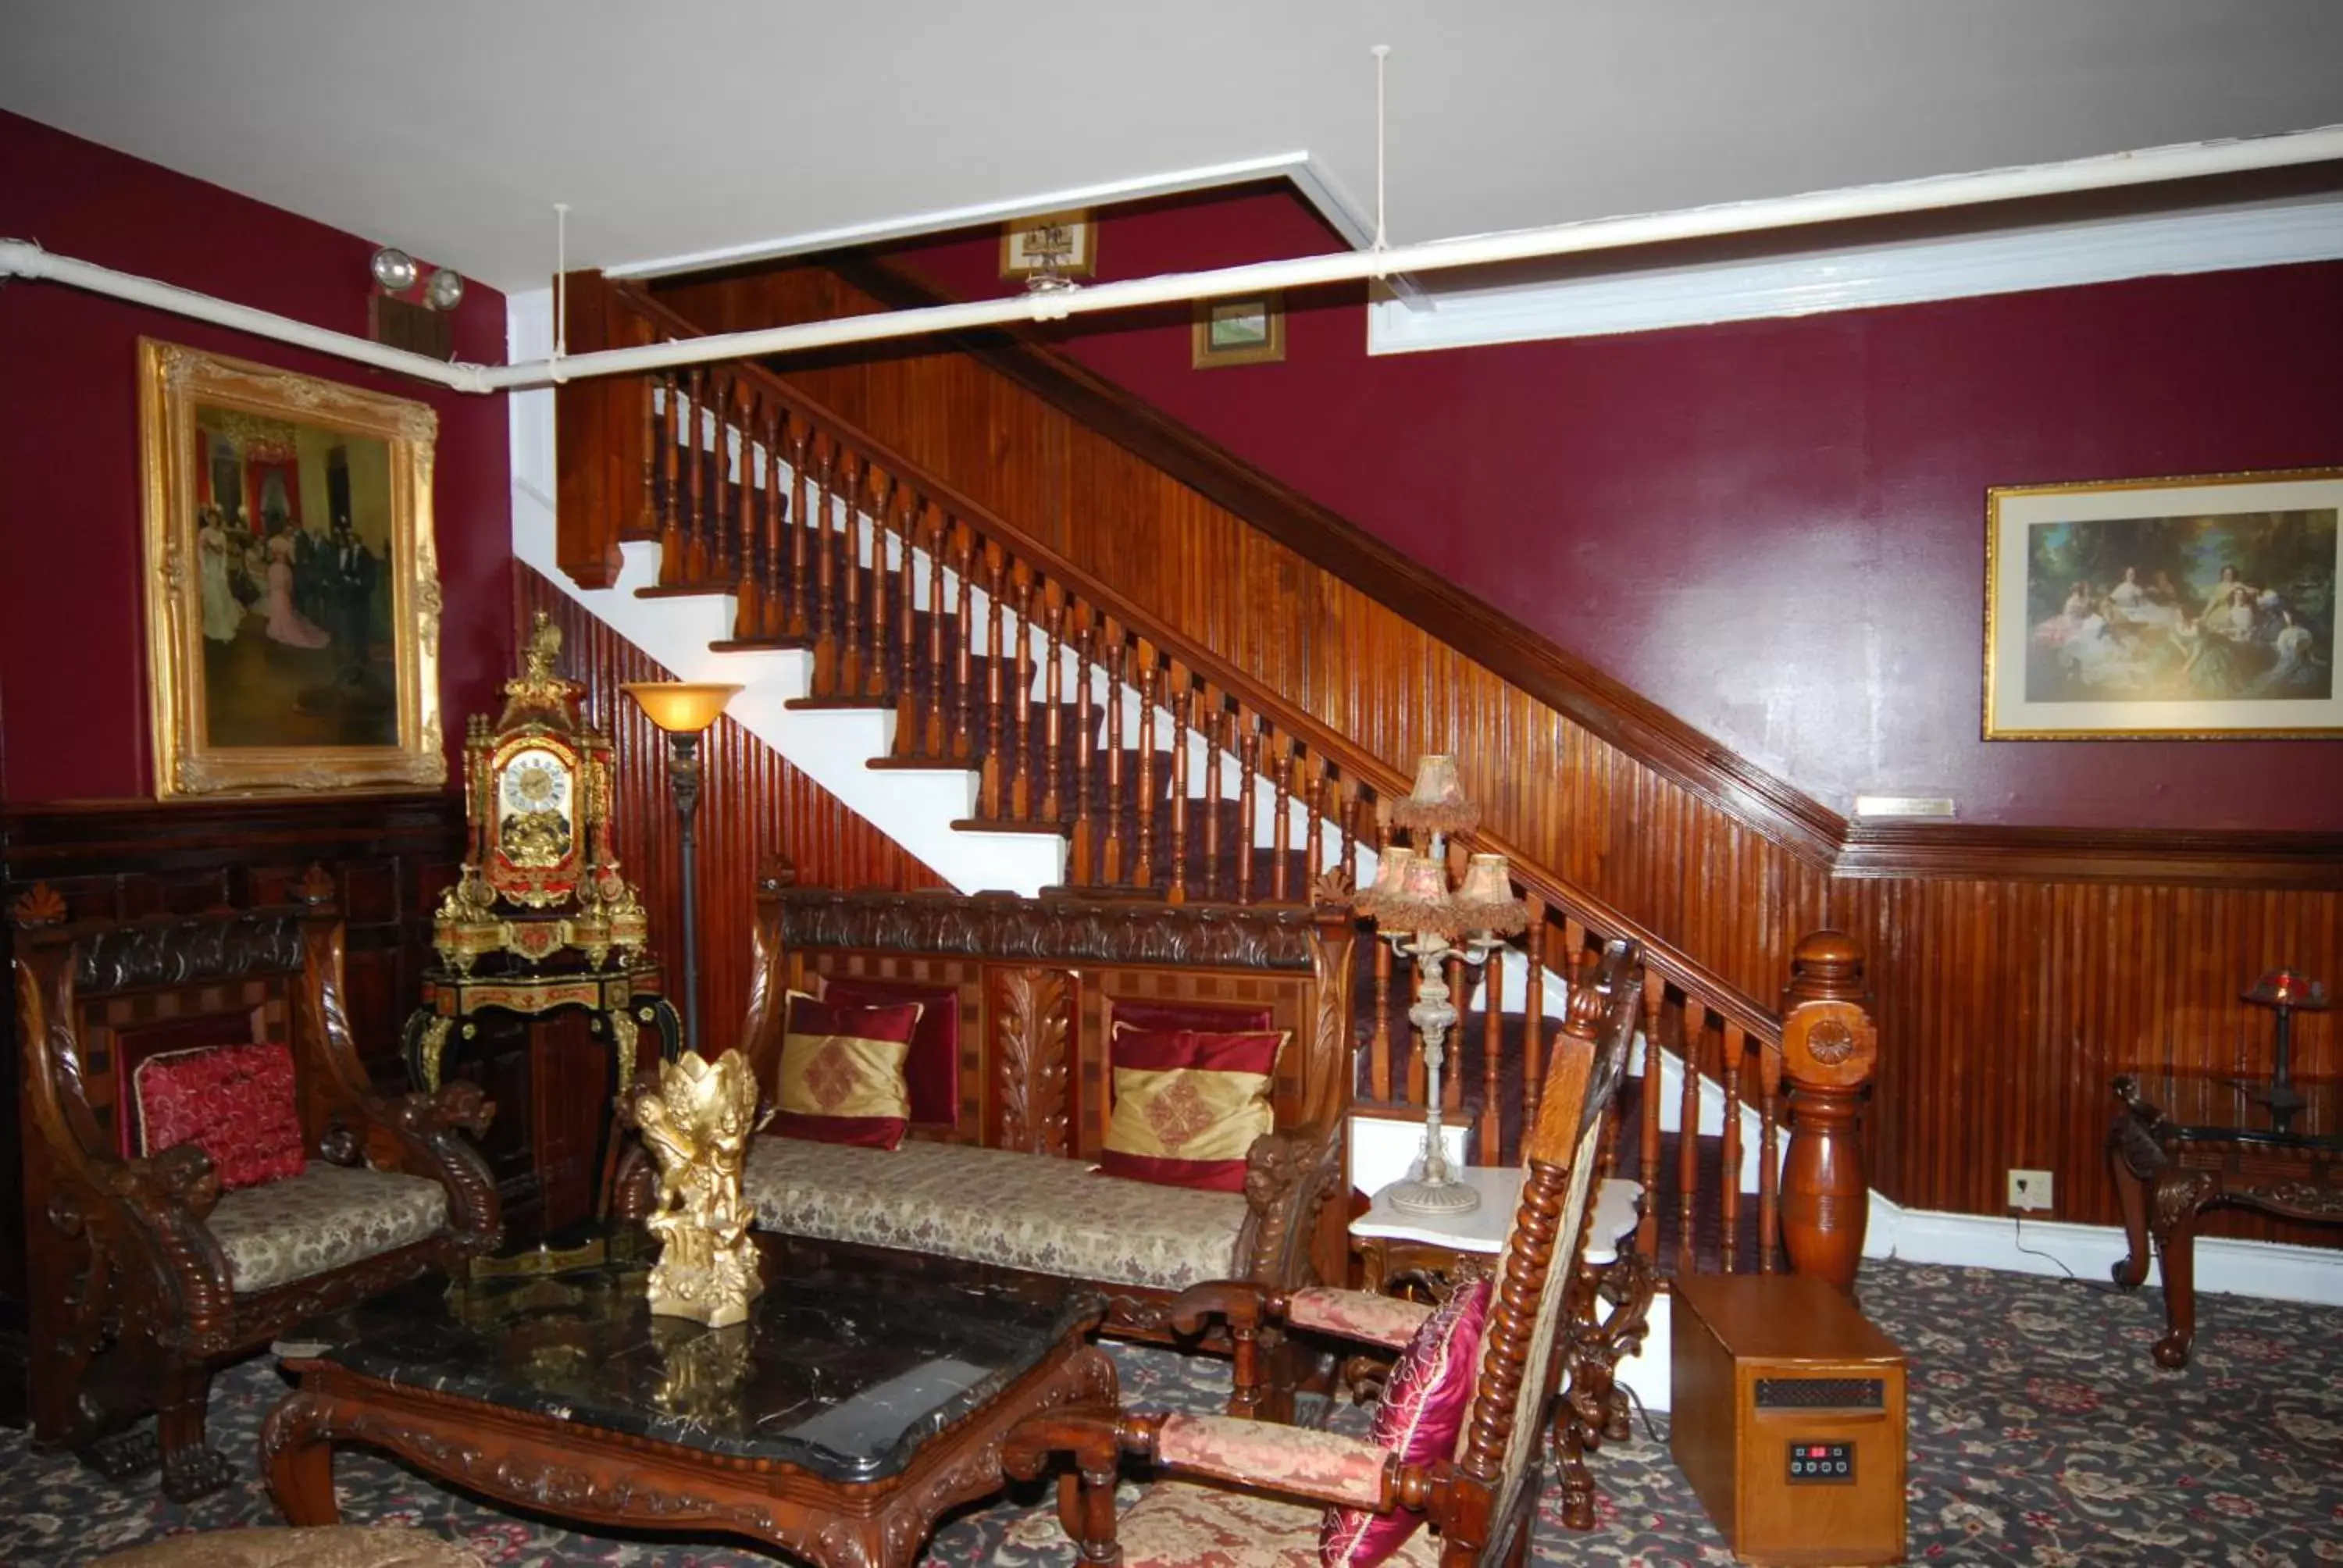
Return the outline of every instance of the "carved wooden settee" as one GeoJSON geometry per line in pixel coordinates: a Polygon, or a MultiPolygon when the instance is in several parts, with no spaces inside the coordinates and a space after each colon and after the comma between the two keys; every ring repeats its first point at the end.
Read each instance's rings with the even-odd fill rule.
{"type": "Polygon", "coordinates": [[[356,1054],[343,1005],[344,936],[325,873],[313,869],[297,905],[136,921],[68,920],[63,899],[41,886],[12,906],[24,1091],[20,1133],[25,1160],[33,1430],[36,1442],[70,1445],[109,1478],[123,1479],[161,1463],[165,1493],[182,1502],[223,1485],[233,1471],[203,1440],[212,1364],[266,1344],[292,1324],[496,1245],[502,1229],[494,1180],[461,1132],[478,1133],[490,1114],[475,1084],[450,1083],[435,1095],[379,1096],[356,1054]],[[212,1156],[192,1141],[142,1155],[133,1085],[142,1064],[272,1040],[289,1047],[299,1146],[282,1151],[290,1173],[225,1193],[212,1156]],[[125,1430],[150,1410],[160,1413],[158,1440],[125,1430]]]}
{"type": "MultiPolygon", "coordinates": [[[[759,891],[752,1002],[741,1040],[770,1092],[782,1048],[788,991],[820,993],[832,982],[880,983],[925,992],[926,1006],[947,1010],[948,1054],[923,1065],[913,1046],[910,1135],[892,1151],[763,1135],[753,1146],[743,1184],[761,1230],[823,1241],[956,1257],[1087,1280],[1106,1291],[1109,1333],[1168,1339],[1165,1306],[1182,1288],[1231,1276],[1281,1288],[1343,1281],[1347,1254],[1341,1205],[1327,1202],[1340,1181],[1350,1050],[1353,919],[1347,908],[1176,906],[1166,903],[799,890],[778,876],[759,891]],[[1266,1010],[1273,1028],[1291,1031],[1274,1074],[1275,1130],[1252,1144],[1242,1193],[1161,1185],[1093,1172],[1110,1114],[1108,1051],[1117,1007],[1136,1003],[1266,1010]]],[[[618,1198],[621,1214],[639,1213],[649,1196],[637,1162],[618,1198]]]]}

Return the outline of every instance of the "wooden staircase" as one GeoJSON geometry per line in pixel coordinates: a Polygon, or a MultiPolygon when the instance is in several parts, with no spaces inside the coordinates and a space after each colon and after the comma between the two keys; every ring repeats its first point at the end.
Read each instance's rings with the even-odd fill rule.
{"type": "MultiPolygon", "coordinates": [[[[757,366],[730,364],[562,386],[557,398],[562,560],[574,575],[591,576],[612,540],[659,545],[659,596],[730,596],[729,651],[798,649],[810,660],[810,688],[791,708],[871,709],[891,717],[891,738],[874,769],[968,770],[977,779],[968,830],[1041,835],[1063,848],[1059,892],[1105,899],[1187,903],[1298,902],[1349,886],[1390,840],[1380,805],[1408,788],[1409,772],[1317,721],[1242,670],[1179,638],[1141,607],[757,366]]],[[[1635,937],[1645,950],[1645,1050],[1609,1160],[1654,1192],[1637,1245],[1666,1267],[1771,1270],[1783,1266],[1783,1168],[1788,1094],[1782,1020],[1635,923],[1484,832],[1452,841],[1451,853],[1505,852],[1532,915],[1526,937],[1473,977],[1452,973],[1462,1008],[1447,1104],[1468,1118],[1478,1163],[1516,1160],[1569,975],[1609,937],[1635,937]]],[[[1422,1107],[1425,1077],[1404,1020],[1410,977],[1380,942],[1360,984],[1357,1101],[1394,1111],[1422,1107]]],[[[571,347],[623,347],[698,335],[693,326],[629,285],[571,278],[571,347]]],[[[1792,1252],[1845,1254],[1848,1214],[1860,1211],[1860,1166],[1841,1127],[1834,1149],[1807,1161],[1813,1191],[1790,1193],[1792,1252]]],[[[1861,978],[1837,965],[1807,1000],[1855,1000],[1861,978]]]]}

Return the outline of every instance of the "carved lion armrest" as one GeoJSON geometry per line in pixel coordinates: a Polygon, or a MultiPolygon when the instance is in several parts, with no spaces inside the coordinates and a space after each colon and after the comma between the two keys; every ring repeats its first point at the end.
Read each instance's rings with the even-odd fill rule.
{"type": "Polygon", "coordinates": [[[496,1111],[476,1082],[451,1079],[431,1093],[411,1092],[393,1098],[370,1098],[364,1106],[367,1121],[387,1136],[397,1151],[396,1166],[406,1173],[437,1180],[448,1193],[450,1229],[465,1238],[471,1251],[491,1251],[502,1239],[500,1202],[493,1176],[473,1141],[484,1134],[496,1111]]]}
{"type": "Polygon", "coordinates": [[[1305,1126],[1262,1134],[1248,1149],[1243,1191],[1247,1210],[1232,1259],[1236,1275],[1277,1289],[1291,1289],[1312,1282],[1310,1247],[1321,1211],[1340,1181],[1340,1128],[1305,1126]]]}
{"type": "MultiPolygon", "coordinates": [[[[123,1281],[136,1316],[147,1319],[160,1342],[203,1355],[225,1351],[234,1314],[232,1274],[206,1223],[221,1194],[214,1161],[200,1147],[189,1142],[139,1160],[106,1161],[98,1168],[116,1222],[128,1233],[117,1239],[133,1257],[143,1256],[148,1266],[126,1268],[123,1281]]],[[[52,1202],[53,1218],[75,1206],[68,1190],[52,1202]]]]}

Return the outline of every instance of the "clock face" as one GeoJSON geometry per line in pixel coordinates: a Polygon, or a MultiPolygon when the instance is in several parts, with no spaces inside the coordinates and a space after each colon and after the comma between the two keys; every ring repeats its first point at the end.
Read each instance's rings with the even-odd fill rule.
{"type": "Polygon", "coordinates": [[[568,760],[548,749],[529,748],[514,752],[507,759],[498,777],[498,846],[505,859],[518,868],[541,869],[558,865],[570,855],[575,841],[574,779],[568,760]]]}

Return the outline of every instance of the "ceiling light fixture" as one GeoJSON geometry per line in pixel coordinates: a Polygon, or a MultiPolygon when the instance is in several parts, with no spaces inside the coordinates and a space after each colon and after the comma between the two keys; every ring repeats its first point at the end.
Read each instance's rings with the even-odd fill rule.
{"type": "Polygon", "coordinates": [[[420,275],[418,266],[410,255],[395,247],[384,246],[373,254],[370,265],[373,277],[386,293],[401,294],[413,287],[420,275]]]}

